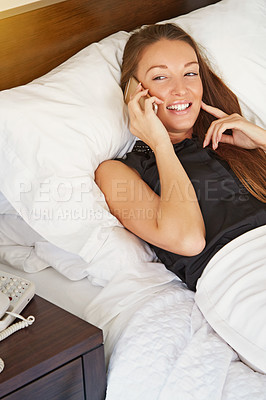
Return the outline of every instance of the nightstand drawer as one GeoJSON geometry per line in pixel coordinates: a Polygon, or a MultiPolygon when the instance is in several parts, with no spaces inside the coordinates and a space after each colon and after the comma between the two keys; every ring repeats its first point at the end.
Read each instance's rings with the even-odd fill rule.
{"type": "Polygon", "coordinates": [[[84,400],[84,391],[82,367],[81,357],[64,366],[55,370],[18,390],[12,394],[6,396],[2,399],[7,400],[37,399],[46,400],[84,400]]]}

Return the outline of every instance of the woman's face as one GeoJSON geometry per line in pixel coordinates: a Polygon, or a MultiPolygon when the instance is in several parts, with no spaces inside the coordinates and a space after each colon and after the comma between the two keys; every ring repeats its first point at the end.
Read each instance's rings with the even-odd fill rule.
{"type": "Polygon", "coordinates": [[[142,84],[145,89],[149,89],[149,94],[156,96],[165,102],[159,106],[157,115],[165,126],[173,143],[179,142],[186,137],[191,137],[194,124],[198,116],[200,110],[203,91],[202,82],[199,73],[199,66],[196,54],[192,47],[183,41],[163,39],[153,44],[148,46],[143,52],[139,62],[136,77],[142,84]]]}

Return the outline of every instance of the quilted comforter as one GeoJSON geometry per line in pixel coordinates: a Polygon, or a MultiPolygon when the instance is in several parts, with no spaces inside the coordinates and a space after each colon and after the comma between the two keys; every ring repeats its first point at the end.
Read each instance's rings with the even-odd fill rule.
{"type": "Polygon", "coordinates": [[[266,376],[255,372],[240,361],[236,353],[213,330],[204,318],[194,301],[194,294],[190,292],[177,280],[168,285],[159,293],[153,296],[138,310],[134,314],[127,325],[115,347],[109,365],[107,400],[135,400],[139,399],[148,400],[266,400],[266,376]]]}
{"type": "MultiPolygon", "coordinates": [[[[262,400],[266,400],[266,375],[254,371],[240,360],[236,352],[215,332],[206,320],[195,302],[195,294],[187,289],[185,285],[173,274],[154,263],[144,263],[140,265],[132,265],[116,276],[85,309],[85,318],[102,328],[104,332],[106,357],[108,365],[108,383],[106,400],[262,400]]],[[[262,317],[265,317],[263,304],[262,317]]]]}

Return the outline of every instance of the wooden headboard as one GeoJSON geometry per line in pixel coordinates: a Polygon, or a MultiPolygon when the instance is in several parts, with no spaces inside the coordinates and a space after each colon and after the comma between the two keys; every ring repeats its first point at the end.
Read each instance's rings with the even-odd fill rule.
{"type": "Polygon", "coordinates": [[[107,36],[120,30],[129,31],[143,24],[149,24],[180,15],[216,2],[219,0],[104,0],[65,0],[65,1],[6,18],[0,19],[0,90],[9,88],[27,83],[49,71],[92,42],[98,41],[107,36]]]}

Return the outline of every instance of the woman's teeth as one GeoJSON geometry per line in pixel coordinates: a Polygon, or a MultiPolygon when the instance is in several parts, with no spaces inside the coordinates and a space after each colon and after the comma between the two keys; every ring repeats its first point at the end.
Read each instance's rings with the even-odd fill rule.
{"type": "Polygon", "coordinates": [[[190,103],[186,103],[182,104],[178,104],[167,106],[168,111],[169,110],[173,110],[182,111],[186,109],[190,106],[190,103]]]}

